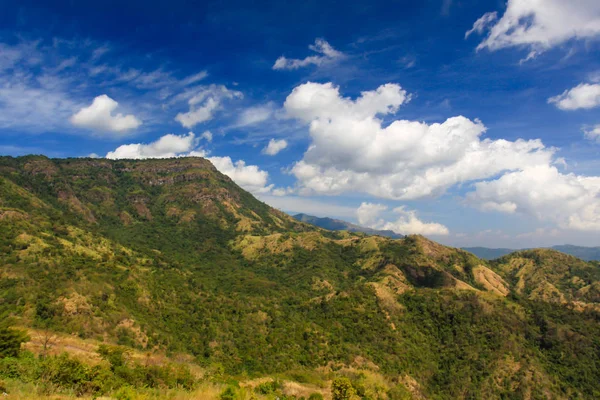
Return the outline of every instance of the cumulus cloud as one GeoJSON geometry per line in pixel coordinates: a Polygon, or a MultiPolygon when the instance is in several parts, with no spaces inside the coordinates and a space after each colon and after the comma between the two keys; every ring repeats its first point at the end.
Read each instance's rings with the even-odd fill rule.
{"type": "Polygon", "coordinates": [[[478,49],[486,48],[492,51],[507,47],[520,46],[531,49],[528,59],[552,47],[566,42],[572,39],[584,39],[597,37],[600,33],[600,3],[596,0],[540,0],[536,1],[526,0],[508,0],[507,7],[501,18],[497,19],[496,13],[488,13],[484,15],[475,22],[472,29],[466,33],[467,37],[474,32],[483,33],[486,29],[489,30],[488,36],[478,45],[478,49]]]}
{"type": "MultiPolygon", "coordinates": [[[[111,159],[136,159],[159,158],[170,158],[189,155],[195,149],[197,142],[195,134],[191,132],[186,135],[180,135],[168,134],[161,137],[156,141],[146,144],[138,143],[122,145],[115,150],[107,153],[106,158],[111,159]]],[[[202,156],[206,153],[201,150],[196,150],[197,155],[202,156]]]]}
{"type": "Polygon", "coordinates": [[[411,98],[400,86],[393,84],[382,85],[377,90],[364,92],[355,100],[340,96],[339,89],[330,83],[322,84],[308,82],[295,88],[285,101],[284,107],[289,116],[296,118],[308,124],[311,142],[302,160],[292,166],[291,172],[298,180],[298,189],[301,193],[338,194],[345,192],[364,192],[382,198],[405,200],[440,195],[454,184],[487,178],[508,170],[514,170],[530,165],[548,164],[555,150],[545,148],[540,140],[518,140],[514,141],[481,139],[486,127],[479,121],[473,121],[461,116],[450,118],[442,123],[429,124],[422,122],[403,120],[396,120],[383,127],[381,116],[394,113],[411,98]]]}
{"type": "Polygon", "coordinates": [[[284,149],[287,148],[288,144],[286,140],[284,139],[279,140],[273,139],[271,139],[268,144],[263,150],[263,154],[270,155],[275,155],[277,154],[284,149]]]}
{"type": "Polygon", "coordinates": [[[220,172],[230,177],[235,182],[247,190],[254,193],[267,193],[272,190],[274,185],[267,185],[268,177],[268,172],[261,170],[257,165],[246,165],[245,161],[239,160],[234,163],[230,157],[210,157],[208,158],[220,172]]]}
{"type": "Polygon", "coordinates": [[[326,41],[322,39],[316,39],[314,44],[309,46],[309,49],[321,55],[308,56],[303,59],[289,59],[283,56],[278,58],[272,68],[275,70],[293,70],[312,65],[321,66],[335,62],[346,57],[343,53],[336,50],[326,41]]]}
{"type": "Polygon", "coordinates": [[[221,108],[224,100],[244,97],[241,92],[228,89],[222,85],[212,85],[202,88],[193,95],[188,101],[189,111],[184,113],[178,113],[174,119],[179,122],[186,128],[191,128],[198,124],[212,119],[215,112],[221,108]]]}
{"type": "Polygon", "coordinates": [[[477,206],[486,211],[498,211],[506,213],[520,212],[526,214],[532,215],[543,221],[551,221],[566,229],[595,231],[600,230],[600,177],[589,177],[572,174],[561,174],[556,167],[548,165],[538,165],[508,173],[495,180],[475,183],[475,190],[467,194],[467,202],[477,206]]]}
{"type": "MultiPolygon", "coordinates": [[[[330,195],[345,193],[366,193],[375,197],[398,200],[410,200],[443,195],[450,188],[462,185],[475,188],[466,197],[467,203],[485,211],[528,214],[568,229],[587,230],[600,230],[600,177],[590,177],[561,173],[555,166],[561,164],[561,159],[555,157],[556,148],[546,148],[541,140],[494,140],[483,137],[486,129],[482,122],[459,116],[434,124],[404,120],[389,120],[384,126],[382,117],[393,113],[411,97],[399,86],[392,84],[383,85],[374,91],[363,92],[357,99],[343,98],[333,84],[306,83],[295,88],[286,100],[284,106],[288,115],[304,122],[309,126],[310,144],[302,159],[288,170],[297,178],[296,192],[305,195],[315,194],[330,195]]],[[[418,226],[418,218],[404,209],[397,209],[402,216],[398,224],[418,226]]],[[[597,134],[592,129],[588,135],[595,138],[597,134]]]]}
{"type": "MultiPolygon", "coordinates": [[[[192,131],[185,135],[180,135],[168,134],[161,137],[157,140],[148,144],[138,143],[121,145],[113,151],[107,153],[106,158],[111,159],[137,159],[160,158],[189,157],[205,157],[222,173],[228,176],[236,183],[252,193],[261,194],[270,192],[273,188],[272,184],[268,185],[269,172],[261,170],[257,165],[246,165],[245,161],[239,160],[234,163],[230,157],[208,157],[208,152],[198,146],[199,139],[192,131]]],[[[205,132],[201,137],[207,133],[205,132]]]]}
{"type": "Polygon", "coordinates": [[[431,222],[429,223],[421,221],[417,216],[416,210],[407,210],[404,206],[396,208],[392,211],[400,216],[394,221],[386,221],[380,217],[380,214],[388,209],[386,205],[363,202],[357,210],[356,214],[360,225],[366,226],[374,229],[387,230],[391,230],[397,233],[402,234],[442,235],[448,235],[449,231],[447,227],[441,224],[431,222]]]}
{"type": "Polygon", "coordinates": [[[598,144],[600,144],[600,124],[599,124],[589,129],[584,129],[584,134],[585,138],[589,140],[598,144]]]}
{"type": "Polygon", "coordinates": [[[112,115],[118,106],[118,102],[104,94],[96,97],[90,106],[82,108],[70,118],[70,122],[77,127],[85,128],[97,131],[109,132],[118,134],[122,134],[138,128],[143,123],[132,114],[126,115],[119,113],[112,115]]]}
{"type": "Polygon", "coordinates": [[[573,88],[565,91],[561,94],[548,99],[548,103],[555,104],[560,109],[565,110],[588,109],[594,108],[600,106],[600,84],[589,84],[583,83],[573,88]]]}

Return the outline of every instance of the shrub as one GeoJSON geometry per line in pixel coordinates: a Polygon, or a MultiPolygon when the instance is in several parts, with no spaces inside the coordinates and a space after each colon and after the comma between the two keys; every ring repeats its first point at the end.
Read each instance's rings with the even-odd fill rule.
{"type": "Polygon", "coordinates": [[[129,386],[122,386],[114,395],[114,397],[118,400],[135,400],[136,398],[136,394],[134,390],[134,389],[129,386]]]}
{"type": "Polygon", "coordinates": [[[0,358],[11,357],[15,357],[19,354],[20,348],[22,343],[29,341],[29,337],[25,331],[12,328],[8,325],[8,322],[2,322],[0,325],[0,358]]]}
{"type": "Polygon", "coordinates": [[[274,381],[270,381],[264,382],[258,385],[255,389],[257,393],[265,395],[274,393],[282,389],[283,389],[283,385],[281,381],[277,380],[272,380],[274,381]]]}
{"type": "Polygon", "coordinates": [[[236,391],[233,387],[229,386],[220,394],[220,400],[236,400],[237,396],[236,395],[236,391]]]}
{"type": "Polygon", "coordinates": [[[355,390],[352,385],[348,378],[342,377],[344,378],[338,378],[333,380],[332,385],[332,400],[349,400],[355,395],[355,390]]]}
{"type": "Polygon", "coordinates": [[[122,347],[116,346],[110,346],[102,344],[99,347],[97,351],[101,358],[109,362],[112,371],[116,369],[125,365],[125,356],[130,351],[122,347]]]}

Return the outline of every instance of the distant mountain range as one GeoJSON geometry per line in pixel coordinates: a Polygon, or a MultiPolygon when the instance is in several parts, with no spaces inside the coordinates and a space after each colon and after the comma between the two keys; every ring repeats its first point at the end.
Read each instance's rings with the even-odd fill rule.
{"type": "MultiPolygon", "coordinates": [[[[550,247],[550,248],[576,257],[587,261],[600,260],[600,247],[587,247],[571,245],[558,245],[550,247]]],[[[499,248],[473,247],[463,247],[463,249],[475,255],[480,258],[489,260],[496,259],[519,250],[515,249],[499,248]]]]}
{"type": "MultiPolygon", "coordinates": [[[[397,239],[403,238],[405,235],[398,234],[390,230],[378,230],[357,225],[346,221],[324,217],[323,218],[300,213],[292,216],[297,220],[314,225],[327,230],[338,231],[344,230],[352,232],[361,232],[370,235],[375,235],[397,239]]],[[[557,245],[550,248],[576,257],[587,261],[600,260],[600,247],[589,247],[570,245],[557,245]]],[[[480,247],[463,247],[462,249],[467,251],[475,255],[480,258],[489,260],[496,259],[514,252],[526,249],[493,248],[480,247]]]]}
{"type": "Polygon", "coordinates": [[[378,230],[357,225],[341,220],[329,218],[322,218],[301,213],[293,216],[297,220],[317,226],[324,229],[335,231],[339,231],[343,230],[353,232],[361,232],[370,235],[377,235],[394,239],[399,239],[404,237],[404,235],[398,234],[390,230],[378,230]]]}

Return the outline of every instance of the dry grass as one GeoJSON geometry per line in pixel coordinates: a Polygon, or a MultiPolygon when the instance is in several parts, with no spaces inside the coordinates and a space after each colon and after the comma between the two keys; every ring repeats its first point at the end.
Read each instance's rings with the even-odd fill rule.
{"type": "Polygon", "coordinates": [[[487,290],[502,296],[507,296],[510,292],[508,285],[500,276],[488,268],[484,266],[479,266],[473,269],[474,279],[480,284],[487,290]]]}

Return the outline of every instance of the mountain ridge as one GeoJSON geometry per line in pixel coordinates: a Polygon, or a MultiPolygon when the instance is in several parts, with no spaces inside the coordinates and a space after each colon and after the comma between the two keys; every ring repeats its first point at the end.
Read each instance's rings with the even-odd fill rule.
{"type": "MultiPolygon", "coordinates": [[[[376,235],[398,239],[404,237],[404,235],[398,234],[390,230],[378,230],[357,225],[343,220],[326,217],[318,217],[302,213],[291,215],[296,219],[319,227],[328,230],[334,231],[345,230],[352,232],[361,232],[370,235],[376,235]]],[[[587,261],[595,261],[600,260],[600,247],[591,247],[571,245],[555,245],[548,248],[572,255],[587,261]]],[[[493,260],[499,258],[508,254],[524,250],[529,250],[534,248],[524,249],[493,248],[477,246],[471,247],[460,247],[464,250],[468,251],[480,258],[487,260],[493,260]]]]}
{"type": "Polygon", "coordinates": [[[0,313],[9,316],[21,326],[58,332],[151,352],[184,353],[205,369],[230,376],[312,373],[343,371],[365,393],[367,383],[359,374],[376,374],[379,386],[369,383],[373,398],[391,398],[395,390],[407,398],[500,398],[516,391],[528,396],[593,397],[598,391],[598,326],[600,266],[549,250],[516,253],[490,263],[466,251],[441,245],[416,234],[395,240],[356,233],[329,231],[301,222],[258,201],[201,158],[142,160],[48,159],[37,155],[17,158],[0,157],[0,313]]]}
{"type": "MultiPolygon", "coordinates": [[[[571,245],[555,245],[547,248],[577,257],[586,261],[596,261],[600,260],[600,247],[591,247],[571,245]]],[[[462,249],[470,252],[483,259],[490,260],[496,259],[511,253],[526,250],[532,250],[530,249],[518,249],[498,248],[476,247],[462,247],[462,249]]]]}
{"type": "Polygon", "coordinates": [[[324,229],[335,231],[342,230],[346,230],[350,232],[359,232],[371,235],[377,235],[387,237],[394,239],[399,239],[405,236],[390,230],[378,230],[354,224],[346,221],[324,217],[318,217],[302,213],[292,215],[297,220],[317,226],[324,229]]]}

